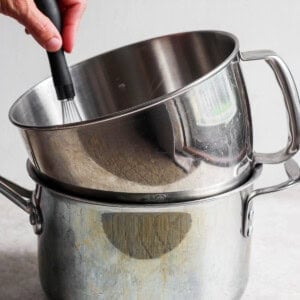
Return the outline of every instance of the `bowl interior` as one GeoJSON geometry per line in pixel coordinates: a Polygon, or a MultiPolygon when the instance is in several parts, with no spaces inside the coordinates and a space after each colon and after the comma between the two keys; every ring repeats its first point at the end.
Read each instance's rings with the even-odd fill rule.
{"type": "MultiPolygon", "coordinates": [[[[231,55],[236,46],[235,40],[231,35],[219,32],[203,31],[177,34],[156,38],[121,48],[89,59],[72,67],[71,72],[76,91],[76,104],[84,120],[88,121],[108,117],[114,114],[120,114],[128,110],[133,110],[139,106],[147,106],[150,101],[163,100],[159,97],[165,96],[184,87],[201,78],[213,70],[231,55]]],[[[61,103],[57,100],[51,77],[36,86],[25,94],[15,103],[10,112],[11,121],[20,126],[33,127],[44,127],[62,125],[61,103]]]]}

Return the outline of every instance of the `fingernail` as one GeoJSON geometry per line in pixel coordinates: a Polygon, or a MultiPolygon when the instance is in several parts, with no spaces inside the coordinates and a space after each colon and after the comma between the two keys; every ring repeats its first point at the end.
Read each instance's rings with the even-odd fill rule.
{"type": "Polygon", "coordinates": [[[61,47],[61,43],[60,39],[59,39],[55,37],[51,38],[48,42],[47,40],[46,47],[49,51],[53,51],[57,50],[61,47]]]}

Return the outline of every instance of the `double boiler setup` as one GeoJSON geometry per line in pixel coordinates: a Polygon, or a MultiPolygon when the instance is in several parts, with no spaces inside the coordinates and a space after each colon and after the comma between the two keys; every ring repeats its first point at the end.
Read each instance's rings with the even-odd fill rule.
{"type": "Polygon", "coordinates": [[[253,223],[253,199],[262,194],[278,191],[296,184],[300,179],[299,167],[292,157],[299,151],[300,107],[298,93],[292,76],[283,60],[271,50],[240,52],[238,40],[233,34],[219,31],[194,31],[159,37],[129,45],[88,59],[70,68],[76,96],[74,101],[82,120],[64,125],[60,106],[51,77],[28,91],[15,102],[10,111],[10,120],[19,128],[28,152],[27,171],[36,184],[35,191],[29,191],[0,177],[0,192],[28,213],[38,240],[38,260],[41,283],[46,295],[51,299],[240,299],[247,284],[253,223]],[[253,148],[253,131],[249,100],[241,66],[253,60],[264,60],[273,71],[281,89],[288,118],[288,139],[284,148],[276,153],[256,153],[253,148]],[[282,164],[286,172],[286,180],[280,184],[256,189],[254,185],[261,174],[264,164],[282,164]]]}

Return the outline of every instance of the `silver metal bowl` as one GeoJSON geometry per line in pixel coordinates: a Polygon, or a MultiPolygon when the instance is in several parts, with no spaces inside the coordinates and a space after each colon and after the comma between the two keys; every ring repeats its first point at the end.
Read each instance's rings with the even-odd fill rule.
{"type": "Polygon", "coordinates": [[[299,146],[299,117],[300,113],[298,94],[292,77],[283,61],[272,51],[257,51],[240,53],[237,38],[228,33],[213,31],[198,31],[160,37],[128,46],[94,57],[74,66],[71,70],[77,95],[76,102],[84,122],[62,126],[61,107],[55,96],[55,91],[51,79],[45,80],[23,95],[10,109],[10,120],[19,127],[26,145],[31,162],[38,171],[60,182],[83,188],[112,192],[131,193],[165,193],[197,190],[198,195],[207,196],[217,194],[242,184],[251,176],[255,162],[276,163],[284,161],[296,152],[299,146]],[[265,60],[272,68],[283,92],[289,119],[289,136],[287,146],[278,153],[268,155],[255,153],[253,149],[251,117],[248,98],[240,64],[240,60],[265,60]]]}

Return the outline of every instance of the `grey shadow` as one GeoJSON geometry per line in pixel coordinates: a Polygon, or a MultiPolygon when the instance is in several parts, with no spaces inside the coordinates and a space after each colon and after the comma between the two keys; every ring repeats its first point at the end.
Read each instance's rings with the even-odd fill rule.
{"type": "Polygon", "coordinates": [[[44,294],[39,280],[37,256],[36,253],[10,253],[0,252],[0,299],[11,300],[45,300],[47,299],[44,294]]]}

